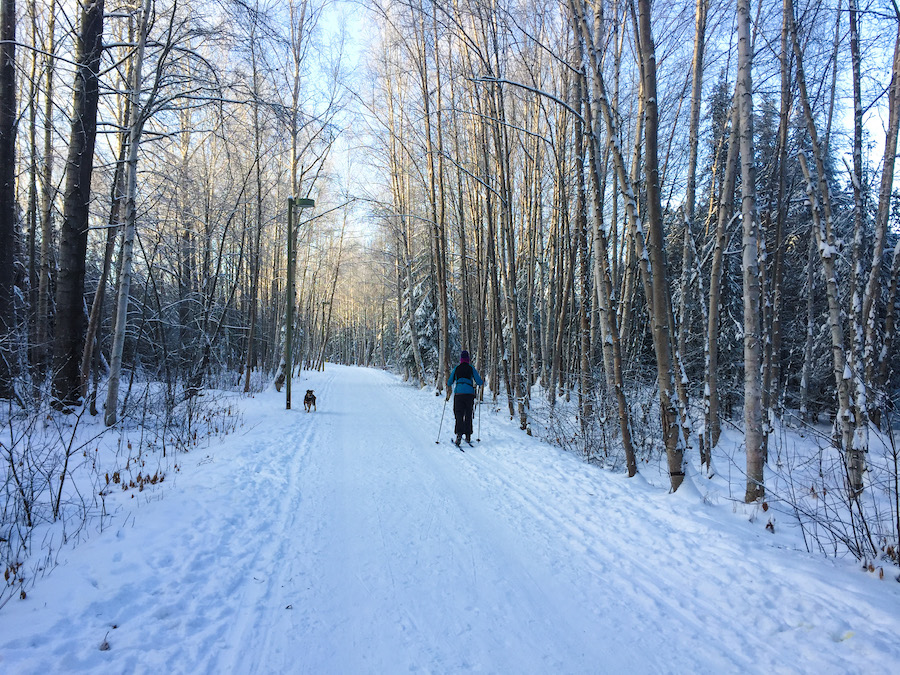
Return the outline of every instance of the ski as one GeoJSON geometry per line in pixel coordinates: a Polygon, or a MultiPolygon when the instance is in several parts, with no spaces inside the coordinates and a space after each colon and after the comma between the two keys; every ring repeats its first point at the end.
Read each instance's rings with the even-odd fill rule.
{"type": "MultiPolygon", "coordinates": [[[[451,440],[451,443],[458,449],[462,452],[464,453],[466,451],[461,447],[461,443],[462,442],[458,443],[454,440],[451,440]]],[[[471,447],[471,442],[470,445],[471,447]]]]}

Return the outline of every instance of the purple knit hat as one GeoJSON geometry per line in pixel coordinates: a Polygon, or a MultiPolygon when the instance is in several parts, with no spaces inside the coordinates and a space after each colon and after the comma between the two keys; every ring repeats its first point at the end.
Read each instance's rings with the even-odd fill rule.
{"type": "Polygon", "coordinates": [[[462,362],[469,363],[470,359],[469,352],[465,350],[461,351],[460,360],[461,364],[462,362]]]}

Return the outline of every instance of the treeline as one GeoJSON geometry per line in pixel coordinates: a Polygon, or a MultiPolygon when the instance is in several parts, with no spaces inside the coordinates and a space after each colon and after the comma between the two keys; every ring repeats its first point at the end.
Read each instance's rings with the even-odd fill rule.
{"type": "Polygon", "coordinates": [[[3,333],[0,385],[3,396],[25,407],[50,397],[56,409],[70,413],[83,403],[114,425],[133,378],[164,382],[168,407],[210,385],[250,388],[275,375],[283,356],[288,196],[304,198],[315,191],[319,207],[314,213],[299,211],[291,228],[296,246],[297,363],[319,364],[337,269],[353,255],[354,246],[344,240],[338,189],[331,160],[346,102],[339,42],[322,45],[322,7],[308,2],[183,2],[164,0],[133,2],[3,2],[3,186],[3,333]]]}
{"type": "Polygon", "coordinates": [[[900,252],[893,176],[900,100],[900,16],[891,2],[729,3],[652,3],[647,0],[569,0],[559,3],[414,2],[379,3],[383,31],[371,62],[377,87],[368,104],[390,190],[381,214],[395,266],[400,368],[419,380],[436,376],[438,389],[460,346],[470,349],[512,417],[528,430],[536,384],[552,405],[562,397],[577,396],[580,429],[603,424],[633,475],[646,448],[633,437],[649,424],[659,424],[656,442],[665,450],[672,490],[683,480],[688,447],[708,468],[725,419],[742,427],[746,446],[746,501],[764,500],[769,440],[781,425],[833,420],[832,446],[843,456],[847,497],[852,501],[865,490],[870,429],[887,430],[897,391],[896,311],[900,252]],[[648,386],[655,390],[655,413],[644,402],[648,386]]]}
{"type": "Polygon", "coordinates": [[[295,304],[294,365],[319,368],[327,360],[395,368],[440,391],[459,348],[468,348],[487,377],[490,392],[528,432],[537,414],[554,418],[559,401],[575,398],[577,426],[589,457],[619,456],[632,476],[650,452],[664,451],[672,490],[679,488],[692,452],[708,469],[726,419],[741,427],[746,447],[746,502],[765,499],[767,452],[781,425],[834,421],[830,444],[840,455],[848,504],[866,490],[870,433],[888,429],[897,389],[896,318],[900,256],[893,176],[900,102],[900,16],[888,0],[766,3],[667,3],[644,0],[567,0],[560,3],[408,0],[367,3],[367,67],[346,72],[341,33],[316,3],[147,0],[131,3],[3,0],[0,128],[2,365],[0,393],[19,407],[50,397],[64,413],[85,403],[115,425],[128,384],[135,378],[163,382],[168,406],[211,386],[252,388],[284,380],[285,307],[295,304]],[[367,140],[367,194],[350,194],[336,167],[367,140]],[[289,299],[286,254],[289,231],[296,237],[296,295],[289,299]],[[287,197],[316,200],[288,228],[287,197]],[[360,218],[381,226],[369,239],[360,234],[360,218]]]}

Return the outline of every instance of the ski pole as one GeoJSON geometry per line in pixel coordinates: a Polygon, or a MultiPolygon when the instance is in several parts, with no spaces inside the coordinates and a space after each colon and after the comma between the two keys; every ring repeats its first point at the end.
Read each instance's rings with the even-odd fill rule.
{"type": "Polygon", "coordinates": [[[482,405],[483,401],[483,385],[481,391],[481,401],[477,401],[478,409],[478,435],[475,441],[480,442],[480,438],[481,418],[480,409],[482,405]]]}
{"type": "Polygon", "coordinates": [[[447,405],[448,400],[449,402],[449,397],[445,397],[445,404],[442,411],[441,421],[440,421],[438,437],[435,442],[439,445],[439,441],[442,428],[442,424],[447,405]]]}

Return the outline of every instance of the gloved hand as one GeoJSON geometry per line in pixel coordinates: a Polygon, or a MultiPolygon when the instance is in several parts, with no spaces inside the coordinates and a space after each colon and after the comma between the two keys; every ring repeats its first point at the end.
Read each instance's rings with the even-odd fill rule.
{"type": "Polygon", "coordinates": [[[449,401],[451,397],[452,393],[452,388],[448,388],[447,391],[445,401],[449,401]]]}

